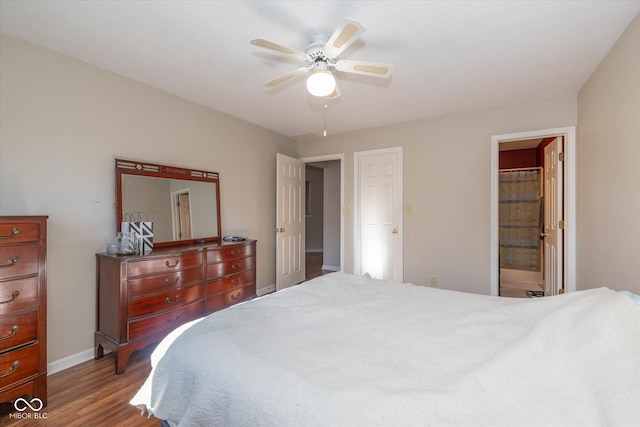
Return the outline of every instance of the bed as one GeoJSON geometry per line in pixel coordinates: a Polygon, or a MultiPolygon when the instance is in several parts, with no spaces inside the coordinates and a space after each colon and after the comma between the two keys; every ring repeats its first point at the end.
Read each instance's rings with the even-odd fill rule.
{"type": "Polygon", "coordinates": [[[625,426],[640,425],[640,303],[636,295],[600,288],[545,298],[523,299],[492,297],[378,280],[338,272],[217,312],[176,329],[153,351],[151,375],[130,403],[171,426],[355,426],[500,425],[625,426]]]}

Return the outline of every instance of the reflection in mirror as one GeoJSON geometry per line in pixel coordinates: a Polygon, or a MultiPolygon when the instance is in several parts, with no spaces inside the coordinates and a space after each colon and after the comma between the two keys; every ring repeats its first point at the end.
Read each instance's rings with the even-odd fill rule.
{"type": "Polygon", "coordinates": [[[219,182],[217,173],[192,170],[170,166],[156,165],[150,163],[116,159],[117,227],[119,231],[121,221],[148,221],[153,223],[153,235],[154,246],[166,246],[192,242],[200,240],[213,241],[220,239],[220,229],[219,182]]]}
{"type": "Polygon", "coordinates": [[[217,190],[217,183],[202,182],[163,178],[132,175],[122,175],[122,206],[123,218],[140,216],[142,220],[151,221],[153,225],[154,241],[159,242],[217,237],[217,218],[216,199],[212,196],[217,190]]]}

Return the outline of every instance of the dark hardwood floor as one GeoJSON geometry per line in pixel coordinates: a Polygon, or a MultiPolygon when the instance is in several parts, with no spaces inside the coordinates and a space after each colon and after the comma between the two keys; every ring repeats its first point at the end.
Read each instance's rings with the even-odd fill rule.
{"type": "Polygon", "coordinates": [[[52,375],[48,376],[48,405],[39,412],[40,419],[35,419],[34,413],[28,409],[21,414],[23,418],[18,420],[12,404],[0,404],[0,426],[17,426],[21,427],[38,426],[82,426],[137,427],[152,426],[156,427],[160,425],[157,419],[139,415],[140,411],[128,403],[141,386],[151,370],[150,357],[153,346],[144,350],[134,353],[131,357],[125,373],[121,375],[115,375],[113,355],[109,354],[99,360],[92,360],[52,375]],[[31,414],[31,419],[25,418],[31,414]]]}
{"type": "Polygon", "coordinates": [[[334,272],[330,270],[322,270],[323,260],[323,252],[307,252],[305,255],[305,271],[306,275],[305,280],[309,280],[316,277],[334,272]]]}
{"type": "MultiPolygon", "coordinates": [[[[151,369],[149,356],[153,350],[153,346],[133,354],[123,375],[115,375],[113,355],[109,354],[99,360],[91,360],[48,377],[48,405],[39,412],[39,420],[31,411],[31,418],[25,418],[29,415],[30,409],[21,414],[23,418],[16,418],[17,412],[10,403],[0,404],[0,426],[17,426],[21,427],[42,426],[87,426],[132,427],[159,426],[159,420],[140,415],[140,411],[128,403],[143,383],[151,369]]],[[[322,253],[306,253],[306,280],[333,272],[328,270],[322,270],[322,253]]]]}

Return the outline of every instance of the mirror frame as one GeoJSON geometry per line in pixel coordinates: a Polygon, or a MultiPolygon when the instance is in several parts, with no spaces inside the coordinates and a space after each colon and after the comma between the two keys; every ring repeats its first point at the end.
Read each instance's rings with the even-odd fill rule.
{"type": "Polygon", "coordinates": [[[116,230],[120,233],[123,219],[122,204],[122,175],[136,175],[140,176],[164,178],[215,183],[217,186],[216,196],[217,218],[217,236],[212,236],[194,239],[184,240],[176,240],[161,242],[154,242],[152,247],[157,248],[209,242],[221,242],[221,224],[220,191],[219,173],[215,172],[164,165],[134,160],[123,159],[115,158],[115,165],[116,189],[116,200],[115,204],[116,212],[116,230]]]}

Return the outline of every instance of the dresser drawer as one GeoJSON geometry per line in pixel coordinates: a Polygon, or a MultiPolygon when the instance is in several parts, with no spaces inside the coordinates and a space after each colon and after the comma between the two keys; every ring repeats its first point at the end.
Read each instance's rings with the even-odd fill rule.
{"type": "Polygon", "coordinates": [[[134,277],[150,275],[157,275],[169,273],[174,271],[187,269],[202,265],[202,252],[193,252],[171,256],[128,262],[127,273],[127,277],[134,277]]]}
{"type": "Polygon", "coordinates": [[[34,375],[38,374],[39,370],[39,363],[40,347],[37,343],[30,346],[0,354],[0,388],[34,375]]]}
{"type": "Polygon", "coordinates": [[[255,268],[255,257],[248,257],[220,263],[207,264],[207,279],[211,279],[238,273],[246,271],[255,268]]]}
{"type": "Polygon", "coordinates": [[[0,280],[16,277],[34,274],[38,274],[38,246],[33,244],[18,245],[0,246],[0,280]]]}
{"type": "Polygon", "coordinates": [[[251,270],[241,273],[214,280],[207,282],[207,295],[212,295],[239,287],[241,287],[255,283],[255,272],[251,270]]]}
{"type": "Polygon", "coordinates": [[[141,338],[146,338],[152,335],[171,330],[184,323],[195,319],[203,314],[203,301],[198,302],[160,314],[137,320],[128,321],[128,340],[135,340],[141,338]]]}
{"type": "Polygon", "coordinates": [[[0,353],[12,348],[21,346],[36,341],[37,337],[37,312],[33,311],[28,313],[6,316],[0,318],[0,353]]]}
{"type": "Polygon", "coordinates": [[[202,286],[192,286],[189,287],[149,297],[134,299],[130,300],[128,306],[128,317],[131,318],[161,312],[183,306],[196,301],[202,298],[202,286]]]}
{"type": "Polygon", "coordinates": [[[40,226],[37,222],[29,223],[22,223],[4,222],[0,224],[0,245],[17,243],[38,241],[40,236],[39,234],[40,226]]]}
{"type": "Polygon", "coordinates": [[[4,282],[0,282],[0,315],[11,314],[22,310],[38,308],[38,287],[39,281],[38,277],[30,277],[32,278],[20,279],[4,282]]]}
{"type": "Polygon", "coordinates": [[[197,267],[186,270],[180,270],[166,274],[157,276],[146,277],[138,279],[130,279],[127,286],[129,298],[160,292],[169,291],[174,289],[187,287],[202,281],[202,267],[197,267]]]}
{"type": "Polygon", "coordinates": [[[245,244],[241,245],[231,245],[227,247],[223,247],[219,249],[207,251],[207,263],[214,263],[221,262],[237,258],[240,258],[255,255],[255,245],[248,245],[245,244]]]}
{"type": "Polygon", "coordinates": [[[255,286],[246,286],[244,287],[235,289],[231,291],[215,295],[216,296],[208,296],[206,303],[207,312],[211,312],[220,310],[245,300],[249,299],[255,295],[255,286]]]}

